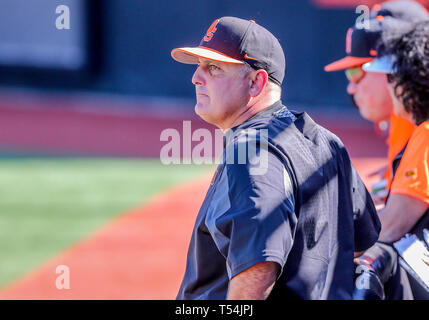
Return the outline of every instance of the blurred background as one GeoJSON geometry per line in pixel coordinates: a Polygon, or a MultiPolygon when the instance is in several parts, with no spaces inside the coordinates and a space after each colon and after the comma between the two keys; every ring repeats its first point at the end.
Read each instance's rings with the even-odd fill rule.
{"type": "MultiPolygon", "coordinates": [[[[282,100],[291,109],[306,112],[340,136],[355,161],[386,156],[384,135],[377,135],[371,123],[363,120],[352,106],[346,93],[347,80],[342,72],[324,73],[323,66],[345,55],[345,33],[357,19],[356,6],[363,4],[372,7],[377,1],[351,0],[286,0],[248,1],[218,0],[214,1],[78,0],[1,0],[0,5],[0,170],[0,298],[108,298],[173,299],[184,270],[184,261],[192,223],[214,167],[190,165],[164,166],[159,161],[161,131],[170,127],[181,131],[184,120],[192,120],[192,131],[200,128],[215,129],[194,115],[194,89],[191,80],[195,67],[175,62],[169,54],[174,47],[197,45],[210,23],[220,16],[235,16],[256,21],[277,36],[285,51],[287,64],[282,100]],[[55,266],[61,263],[70,265],[71,290],[59,290],[55,285],[55,266]],[[116,238],[108,235],[117,220],[134,231],[116,231],[116,238]],[[173,193],[160,200],[169,202],[168,209],[152,199],[162,191],[173,193]],[[145,212],[150,203],[159,209],[145,212]],[[171,224],[182,225],[180,231],[171,228],[171,224]],[[125,221],[131,208],[132,223],[125,221]],[[179,183],[185,186],[186,193],[177,189],[179,183]]],[[[429,8],[429,0],[420,0],[424,4],[429,8]]]]}

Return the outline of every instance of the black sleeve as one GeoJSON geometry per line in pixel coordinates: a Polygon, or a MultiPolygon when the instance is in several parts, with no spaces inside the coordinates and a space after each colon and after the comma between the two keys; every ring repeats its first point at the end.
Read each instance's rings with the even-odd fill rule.
{"type": "Polygon", "coordinates": [[[287,170],[277,157],[268,151],[266,161],[268,170],[261,175],[260,172],[252,173],[250,161],[246,161],[246,164],[227,164],[211,201],[212,205],[208,211],[206,219],[206,224],[217,247],[226,260],[226,268],[230,279],[239,273],[260,262],[270,261],[278,263],[282,269],[285,264],[286,259],[292,246],[294,231],[297,221],[294,210],[293,186],[287,170]]]}

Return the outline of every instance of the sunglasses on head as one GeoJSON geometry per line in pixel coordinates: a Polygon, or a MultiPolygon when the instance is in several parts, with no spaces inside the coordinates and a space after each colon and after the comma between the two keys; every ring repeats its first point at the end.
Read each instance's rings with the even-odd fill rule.
{"type": "Polygon", "coordinates": [[[356,83],[360,82],[365,75],[367,73],[360,67],[356,67],[354,68],[349,68],[345,70],[345,73],[348,80],[353,83],[356,83]]]}

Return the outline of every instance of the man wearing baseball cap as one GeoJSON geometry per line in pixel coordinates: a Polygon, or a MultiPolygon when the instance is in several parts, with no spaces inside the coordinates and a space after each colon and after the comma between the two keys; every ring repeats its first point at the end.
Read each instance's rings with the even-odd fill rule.
{"type": "Polygon", "coordinates": [[[413,24],[429,18],[426,9],[415,1],[402,0],[400,1],[389,1],[375,5],[370,13],[370,23],[368,29],[353,27],[349,28],[346,37],[346,57],[325,66],[327,72],[344,70],[349,81],[347,91],[352,98],[353,103],[357,106],[362,117],[377,124],[386,121],[390,122],[389,133],[387,141],[388,147],[388,165],[385,174],[385,185],[386,189],[379,193],[381,202],[387,194],[387,190],[390,186],[392,178],[391,165],[395,157],[403,148],[414,130],[415,126],[408,120],[397,116],[393,111],[393,104],[387,89],[387,81],[384,75],[375,73],[367,74],[362,68],[363,64],[374,60],[379,50],[380,38],[384,32],[394,30],[398,35],[403,34],[412,29],[413,24]]]}
{"type": "MultiPolygon", "coordinates": [[[[392,98],[396,114],[409,119],[415,124],[416,128],[403,150],[396,156],[392,167],[393,171],[393,179],[386,205],[379,214],[382,225],[382,230],[379,241],[393,243],[408,234],[416,235],[422,241],[425,237],[425,229],[429,229],[429,173],[428,169],[429,139],[429,107],[428,100],[429,85],[428,81],[429,77],[429,19],[416,24],[413,30],[399,37],[395,34],[387,34],[383,37],[384,49],[375,60],[363,65],[363,69],[369,73],[375,73],[386,74],[389,84],[389,92],[392,98]]],[[[422,285],[417,281],[413,281],[415,274],[411,273],[410,281],[415,299],[429,300],[429,290],[427,285],[422,285]]]]}
{"type": "Polygon", "coordinates": [[[196,91],[195,111],[202,119],[224,130],[224,147],[222,161],[218,166],[196,220],[188,252],[186,269],[177,297],[179,299],[278,299],[290,298],[313,299],[351,299],[353,291],[354,257],[373,245],[378,237],[380,226],[373,203],[363,183],[353,167],[344,146],[336,136],[318,125],[305,113],[290,112],[281,102],[281,86],[285,70],[284,52],[278,40],[265,28],[252,21],[231,17],[224,17],[215,20],[207,30],[198,46],[178,48],[172,51],[172,57],[179,62],[198,65],[192,79],[196,91]]]}
{"type": "MultiPolygon", "coordinates": [[[[390,127],[388,143],[389,147],[388,158],[388,168],[386,175],[388,181],[383,198],[387,196],[391,185],[394,160],[399,152],[403,149],[414,130],[415,126],[408,120],[397,115],[393,111],[393,103],[389,93],[387,79],[385,74],[379,73],[365,72],[363,65],[372,63],[384,48],[383,36],[387,33],[394,34],[398,37],[413,29],[416,22],[428,19],[426,11],[421,5],[413,1],[389,1],[373,7],[369,29],[350,28],[347,37],[347,57],[326,66],[325,71],[345,70],[349,83],[347,90],[355,102],[361,114],[365,119],[375,122],[386,121],[390,116],[390,127]]],[[[375,270],[382,283],[386,283],[386,299],[412,299],[413,295],[405,272],[397,263],[396,254],[391,246],[382,243],[378,243],[357,260],[361,264],[368,266],[370,270],[375,270]]],[[[386,241],[382,236],[380,241],[386,241]]]]}

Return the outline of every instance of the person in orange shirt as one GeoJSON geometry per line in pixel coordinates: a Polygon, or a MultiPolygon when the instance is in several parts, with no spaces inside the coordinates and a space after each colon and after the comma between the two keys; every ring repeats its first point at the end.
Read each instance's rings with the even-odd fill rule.
{"type": "Polygon", "coordinates": [[[394,159],[399,154],[406,144],[411,136],[415,128],[415,126],[412,122],[405,118],[399,116],[392,112],[390,117],[390,121],[389,134],[387,141],[388,149],[387,160],[388,166],[387,166],[385,175],[386,181],[386,189],[390,189],[391,184],[392,180],[392,170],[391,170],[394,159]]]}
{"type": "MultiPolygon", "coordinates": [[[[390,122],[387,142],[388,146],[387,165],[383,179],[377,188],[373,188],[372,196],[375,203],[384,205],[390,189],[393,175],[393,164],[399,161],[404,147],[407,143],[416,127],[414,123],[408,119],[399,116],[393,112],[393,102],[389,93],[387,77],[384,73],[367,72],[363,69],[363,65],[374,60],[383,49],[384,33],[390,33],[398,37],[413,29],[415,23],[429,19],[427,12],[424,7],[414,1],[388,1],[374,7],[370,14],[370,23],[368,29],[360,29],[355,26],[347,31],[346,44],[347,56],[326,66],[325,71],[345,70],[348,81],[347,91],[362,117],[376,124],[383,122],[390,122]]],[[[362,257],[355,261],[359,267],[364,266],[368,271],[369,279],[376,278],[370,290],[355,290],[354,299],[374,299],[376,295],[380,299],[387,299],[391,300],[419,298],[419,289],[415,290],[413,282],[403,268],[399,266],[396,253],[392,246],[379,243],[365,252],[362,257]]],[[[395,202],[396,195],[392,195],[395,202]]]]}
{"type": "Polygon", "coordinates": [[[367,74],[362,68],[363,64],[373,60],[377,54],[378,47],[380,43],[381,34],[391,29],[400,30],[404,33],[412,28],[413,23],[429,18],[426,9],[415,1],[387,1],[379,5],[375,5],[370,14],[371,20],[368,28],[361,29],[356,26],[349,28],[346,38],[346,57],[329,64],[325,68],[326,72],[344,70],[348,80],[347,92],[351,97],[354,104],[358,109],[362,117],[376,124],[386,121],[390,123],[387,142],[388,146],[387,163],[387,168],[381,171],[384,179],[379,187],[374,187],[374,189],[380,188],[379,193],[373,192],[373,197],[376,202],[383,202],[390,186],[392,174],[390,169],[395,156],[402,150],[415,128],[414,124],[404,118],[397,116],[392,112],[393,108],[392,101],[388,92],[386,75],[374,73],[367,74]]]}
{"type": "Polygon", "coordinates": [[[368,72],[383,73],[387,74],[389,92],[392,98],[395,114],[413,122],[416,127],[408,142],[398,165],[393,164],[393,178],[389,197],[386,203],[386,207],[380,212],[380,217],[384,223],[380,237],[381,241],[394,242],[412,229],[419,219],[423,217],[429,207],[429,44],[429,20],[417,24],[415,29],[396,40],[392,40],[388,45],[383,56],[362,66],[368,72]]]}
{"type": "MultiPolygon", "coordinates": [[[[379,242],[392,243],[400,239],[407,233],[414,233],[422,240],[424,227],[429,229],[429,20],[417,23],[413,30],[398,38],[388,34],[384,36],[388,40],[381,56],[373,61],[363,65],[363,69],[368,72],[387,74],[389,93],[392,99],[395,114],[411,121],[416,127],[407,144],[394,162],[392,168],[393,178],[388,199],[384,208],[379,211],[379,217],[382,224],[382,230],[379,237],[379,242]]],[[[429,291],[419,291],[423,298],[429,299],[429,291]]]]}

